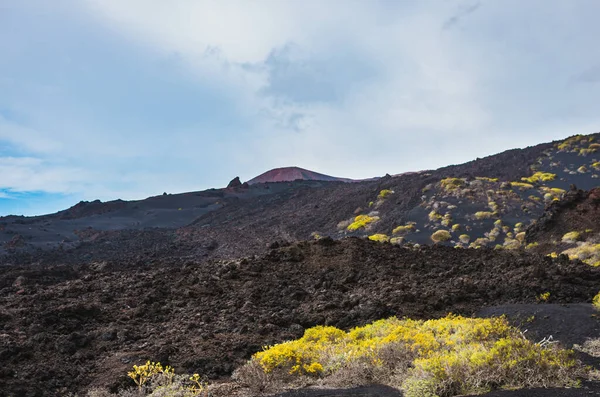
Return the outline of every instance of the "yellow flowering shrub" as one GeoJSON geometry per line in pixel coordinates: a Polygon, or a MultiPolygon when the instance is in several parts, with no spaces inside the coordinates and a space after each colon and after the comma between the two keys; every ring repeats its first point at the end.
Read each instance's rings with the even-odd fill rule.
{"type": "Polygon", "coordinates": [[[347,226],[347,230],[350,231],[355,231],[366,227],[366,226],[379,220],[379,217],[375,216],[363,215],[359,215],[355,217],[354,222],[347,226]]]}
{"type": "Polygon", "coordinates": [[[505,387],[515,388],[529,386],[563,386],[575,384],[578,369],[572,351],[564,350],[553,345],[542,346],[525,339],[519,330],[509,325],[505,318],[469,318],[453,315],[429,321],[391,318],[377,321],[345,332],[335,328],[319,326],[307,330],[302,338],[269,347],[255,354],[247,365],[259,365],[265,373],[277,377],[298,376],[327,378],[342,372],[357,362],[365,363],[374,374],[383,367],[392,370],[384,373],[395,374],[379,381],[401,387],[407,397],[444,396],[486,392],[494,388],[505,387]],[[390,350],[402,353],[390,358],[390,350]],[[394,368],[403,370],[394,372],[394,368]]]}

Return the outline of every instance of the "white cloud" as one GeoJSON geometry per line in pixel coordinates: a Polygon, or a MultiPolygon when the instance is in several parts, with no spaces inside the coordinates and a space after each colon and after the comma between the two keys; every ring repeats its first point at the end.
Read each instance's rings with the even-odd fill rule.
{"type": "MultiPolygon", "coordinates": [[[[592,24],[578,22],[597,10],[593,2],[508,1],[500,3],[465,1],[422,1],[413,3],[388,1],[232,1],[86,0],[82,2],[63,0],[60,7],[38,2],[49,13],[64,7],[60,18],[74,18],[97,36],[112,36],[102,45],[124,47],[121,52],[94,45],[92,55],[83,52],[75,38],[73,52],[66,51],[66,41],[57,47],[62,60],[53,93],[20,97],[24,82],[14,85],[15,101],[36,123],[18,124],[0,118],[0,139],[22,148],[40,163],[2,165],[15,176],[0,175],[0,188],[9,183],[16,189],[49,189],[81,192],[87,198],[138,198],[153,194],[223,185],[237,173],[246,180],[273,166],[298,165],[325,173],[358,178],[441,166],[569,135],[597,131],[600,119],[594,107],[600,84],[568,84],[571,80],[600,64],[592,43],[600,30],[592,24]],[[133,66],[134,73],[118,75],[125,64],[111,62],[131,49],[140,51],[142,62],[133,66]],[[182,78],[191,87],[202,87],[206,92],[185,92],[172,108],[164,109],[185,90],[161,82],[182,78]],[[185,117],[203,110],[218,99],[220,106],[178,125],[170,125],[169,111],[185,117]],[[113,75],[101,75],[96,85],[90,83],[105,67],[106,62],[122,80],[112,81],[113,75]],[[228,111],[212,118],[222,105],[228,111]],[[165,102],[156,101],[166,91],[165,102]],[[209,101],[197,100],[204,93],[209,101]],[[177,66],[160,69],[155,65],[177,66]]],[[[8,87],[0,79],[0,89],[8,87]]]]}
{"type": "Polygon", "coordinates": [[[53,193],[66,193],[76,191],[82,183],[86,183],[87,175],[83,171],[68,167],[63,167],[49,164],[42,159],[30,157],[0,157],[0,187],[14,191],[43,191],[53,193]]]}

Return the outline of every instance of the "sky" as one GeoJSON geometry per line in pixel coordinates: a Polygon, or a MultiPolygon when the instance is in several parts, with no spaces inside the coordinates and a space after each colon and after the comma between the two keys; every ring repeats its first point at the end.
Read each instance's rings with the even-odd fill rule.
{"type": "Polygon", "coordinates": [[[358,179],[456,164],[510,149],[600,131],[600,52],[598,48],[600,3],[596,0],[213,0],[0,0],[0,214],[34,215],[58,211],[83,200],[143,199],[149,196],[222,187],[237,175],[244,181],[275,167],[298,166],[331,175],[358,179]]]}

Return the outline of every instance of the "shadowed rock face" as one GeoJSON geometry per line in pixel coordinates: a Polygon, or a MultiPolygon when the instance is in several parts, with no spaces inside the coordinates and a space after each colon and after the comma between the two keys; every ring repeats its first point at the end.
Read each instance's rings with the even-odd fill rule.
{"type": "Polygon", "coordinates": [[[227,188],[235,188],[243,186],[240,180],[239,176],[237,176],[232,180],[231,180],[227,186],[227,188]]]}

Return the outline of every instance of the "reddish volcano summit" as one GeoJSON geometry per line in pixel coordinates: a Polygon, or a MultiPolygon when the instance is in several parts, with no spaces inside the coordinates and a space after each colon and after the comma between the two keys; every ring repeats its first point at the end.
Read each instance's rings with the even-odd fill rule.
{"type": "Polygon", "coordinates": [[[248,181],[250,185],[259,183],[280,182],[287,182],[297,180],[330,181],[352,182],[352,179],[333,177],[297,167],[285,167],[283,168],[276,168],[266,172],[248,181]]]}

